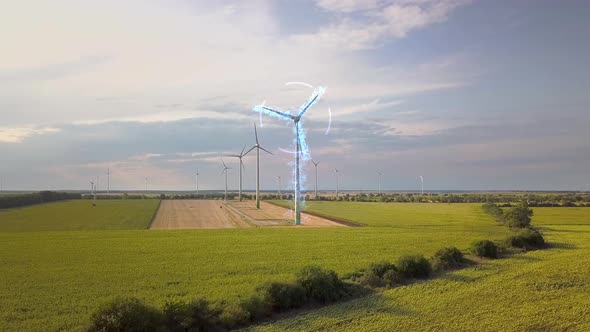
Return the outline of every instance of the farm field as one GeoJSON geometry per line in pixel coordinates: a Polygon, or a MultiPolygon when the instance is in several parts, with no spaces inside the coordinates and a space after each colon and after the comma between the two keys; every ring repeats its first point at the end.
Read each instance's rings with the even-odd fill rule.
{"type": "Polygon", "coordinates": [[[382,331],[393,327],[405,331],[590,331],[590,325],[590,248],[590,209],[578,208],[535,208],[533,222],[543,230],[546,238],[556,246],[549,250],[535,251],[505,259],[487,262],[483,265],[449,273],[441,278],[385,291],[376,295],[324,308],[291,318],[250,328],[253,331],[297,331],[306,330],[339,331],[343,330],[358,331],[382,331]]]}
{"type": "Polygon", "coordinates": [[[219,200],[163,200],[150,228],[153,229],[196,229],[219,228],[249,227],[250,225],[241,219],[242,218],[231,209],[227,208],[226,204],[219,200]]]}
{"type": "Polygon", "coordinates": [[[91,206],[91,201],[85,200],[72,200],[12,209],[0,210],[0,232],[16,232],[82,230],[105,230],[128,229],[144,229],[148,227],[149,223],[159,204],[159,200],[99,200],[96,207],[91,206]]]}
{"type": "Polygon", "coordinates": [[[338,207],[336,217],[346,217],[350,210],[364,210],[368,221],[380,227],[359,227],[309,228],[301,227],[181,230],[133,230],[45,232],[0,232],[0,278],[4,281],[0,286],[0,330],[50,331],[55,330],[83,330],[96,307],[118,295],[138,297],[152,304],[161,305],[169,298],[193,299],[200,296],[213,300],[237,301],[240,296],[250,295],[263,282],[274,280],[291,280],[296,272],[306,265],[317,264],[346,274],[377,260],[387,259],[394,260],[402,254],[413,253],[431,255],[441,247],[452,245],[466,249],[474,239],[499,239],[507,236],[508,230],[483,213],[479,204],[444,205],[440,204],[413,204],[413,209],[406,209],[404,204],[374,204],[367,208],[364,203],[331,202],[338,207]],[[396,206],[406,212],[392,218],[396,206]],[[429,212],[420,214],[422,208],[429,212]]]}
{"type": "MultiPolygon", "coordinates": [[[[256,226],[293,226],[293,211],[287,208],[285,204],[276,205],[265,202],[264,201],[260,202],[260,209],[256,209],[255,201],[237,201],[228,203],[235,208],[256,226]]],[[[343,227],[345,225],[316,216],[303,213],[301,216],[301,226],[320,227],[343,227]]]]}

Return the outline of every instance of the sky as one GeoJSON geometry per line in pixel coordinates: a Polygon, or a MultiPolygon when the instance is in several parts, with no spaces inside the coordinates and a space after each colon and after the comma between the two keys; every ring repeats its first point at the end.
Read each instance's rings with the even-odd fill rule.
{"type": "MultiPolygon", "coordinates": [[[[253,112],[253,107],[261,103],[284,110],[296,109],[310,96],[311,88],[286,82],[302,82],[327,88],[322,100],[306,113],[303,123],[312,159],[320,162],[318,169],[320,190],[334,190],[337,182],[333,169],[338,167],[341,190],[377,190],[379,169],[383,171],[383,190],[419,190],[419,175],[424,176],[424,190],[590,190],[590,42],[590,6],[587,1],[519,0],[402,0],[118,1],[8,1],[0,0],[0,157],[0,181],[4,190],[88,189],[90,178],[100,177],[99,189],[106,189],[106,171],[110,169],[112,190],[144,189],[146,176],[150,190],[194,190],[197,168],[201,190],[224,188],[221,159],[229,165],[229,189],[238,188],[238,159],[222,156],[237,153],[254,145],[254,126],[256,122],[261,144],[274,155],[261,154],[261,189],[276,190],[281,175],[284,190],[290,189],[292,155],[283,151],[293,149],[292,124],[253,112]]],[[[253,152],[244,158],[244,189],[255,188],[255,157],[253,152]]],[[[306,189],[313,188],[313,164],[305,163],[306,189]]]]}

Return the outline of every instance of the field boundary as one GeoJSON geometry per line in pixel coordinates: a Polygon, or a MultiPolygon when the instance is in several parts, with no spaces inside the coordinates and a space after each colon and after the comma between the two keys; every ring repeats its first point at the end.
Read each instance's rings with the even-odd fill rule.
{"type": "MultiPolygon", "coordinates": [[[[303,210],[302,213],[317,217],[326,219],[333,222],[346,226],[351,227],[365,227],[366,225],[335,217],[326,215],[319,213],[307,211],[303,210]]],[[[282,204],[270,201],[263,201],[272,205],[273,205],[285,208],[290,209],[290,207],[282,204]]]]}
{"type": "Polygon", "coordinates": [[[162,199],[158,200],[158,204],[156,209],[151,218],[148,224],[147,225],[146,229],[151,229],[153,223],[159,211],[161,205],[162,199]]]}
{"type": "Polygon", "coordinates": [[[255,223],[254,219],[248,216],[244,213],[227,202],[223,202],[224,206],[225,206],[239,217],[250,226],[253,227],[261,227],[255,223]]]}

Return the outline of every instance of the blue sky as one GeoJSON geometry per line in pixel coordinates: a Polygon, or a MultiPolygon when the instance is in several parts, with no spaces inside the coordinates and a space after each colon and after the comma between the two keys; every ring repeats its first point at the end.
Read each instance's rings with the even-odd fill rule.
{"type": "MultiPolygon", "coordinates": [[[[99,175],[104,189],[106,168],[112,169],[112,189],[143,189],[146,176],[152,189],[193,189],[195,169],[199,168],[202,189],[222,189],[220,155],[237,152],[254,143],[252,125],[259,120],[252,107],[262,102],[285,109],[299,106],[311,93],[306,87],[284,85],[293,80],[328,87],[324,98],[308,112],[304,124],[312,157],[320,161],[320,189],[335,188],[334,166],[341,170],[341,188],[369,190],[377,188],[377,169],[384,169],[383,189],[411,190],[419,188],[418,175],[424,175],[426,189],[590,190],[590,80],[589,5],[584,1],[351,0],[281,1],[176,1],[100,1],[6,2],[0,15],[0,111],[3,117],[0,126],[0,177],[4,189],[86,189],[89,178],[99,175]],[[330,133],[325,135],[329,108],[333,114],[330,133]]],[[[289,149],[294,135],[287,123],[266,117],[259,132],[263,144],[276,155],[262,157],[263,189],[277,189],[277,177],[290,178],[290,156],[279,149],[289,149]]],[[[255,162],[253,156],[245,158],[244,187],[253,189],[255,162]]],[[[237,161],[225,158],[234,168],[230,173],[230,188],[237,188],[237,161]]],[[[305,167],[311,177],[311,163],[305,167]]]]}

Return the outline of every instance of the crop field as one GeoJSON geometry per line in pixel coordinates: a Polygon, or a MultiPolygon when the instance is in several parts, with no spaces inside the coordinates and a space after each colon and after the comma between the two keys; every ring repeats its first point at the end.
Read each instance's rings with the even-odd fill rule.
{"type": "Polygon", "coordinates": [[[590,331],[590,215],[590,209],[578,208],[535,208],[533,223],[540,226],[546,237],[555,246],[549,250],[535,251],[496,261],[487,261],[484,265],[448,273],[441,278],[388,290],[373,296],[327,307],[288,319],[253,327],[252,331],[292,331],[309,330],[340,331],[344,325],[347,330],[380,331],[389,329],[394,326],[397,330],[442,331],[590,331]]]}
{"type": "Polygon", "coordinates": [[[239,215],[231,209],[227,208],[226,204],[218,200],[163,200],[150,228],[153,229],[197,229],[222,228],[249,227],[249,224],[242,220],[239,215]]]}
{"type": "Polygon", "coordinates": [[[96,207],[92,207],[92,201],[78,200],[60,202],[13,209],[0,210],[0,232],[25,231],[52,231],[75,230],[105,230],[128,229],[146,229],[159,204],[159,200],[99,200],[96,207]]]}
{"type": "MultiPolygon", "coordinates": [[[[317,264],[344,274],[383,259],[394,260],[403,254],[417,253],[429,256],[441,247],[453,245],[465,250],[474,239],[500,239],[508,235],[508,230],[483,213],[480,204],[376,203],[320,202],[307,205],[310,211],[365,224],[365,227],[306,228],[302,227],[269,227],[183,230],[145,230],[157,206],[157,200],[139,201],[99,201],[99,208],[88,207],[89,202],[62,202],[0,212],[0,280],[0,330],[52,331],[57,330],[83,330],[96,307],[117,295],[137,297],[160,307],[167,299],[191,299],[202,296],[214,301],[235,301],[250,294],[263,282],[292,280],[294,273],[306,265],[317,264]],[[61,216],[75,216],[68,219],[56,219],[60,227],[43,222],[48,214],[46,208],[61,216]],[[136,230],[117,230],[117,226],[132,228],[126,220],[138,215],[143,215],[143,223],[133,224],[136,230]],[[77,228],[62,220],[75,220],[88,228],[77,228]],[[26,227],[15,227],[19,220],[26,220],[26,227]],[[91,219],[83,209],[92,209],[91,219]],[[100,209],[102,205],[113,208],[100,209]]],[[[528,253],[450,273],[441,278],[384,291],[372,296],[322,308],[283,320],[252,327],[253,330],[342,330],[343,325],[352,330],[381,330],[394,325],[403,330],[551,330],[588,330],[590,301],[585,295],[590,291],[590,208],[536,208],[533,223],[541,227],[549,241],[556,243],[556,248],[528,253]]]]}

